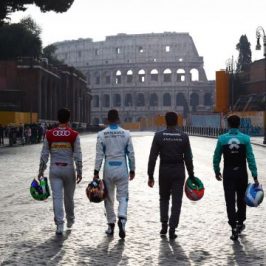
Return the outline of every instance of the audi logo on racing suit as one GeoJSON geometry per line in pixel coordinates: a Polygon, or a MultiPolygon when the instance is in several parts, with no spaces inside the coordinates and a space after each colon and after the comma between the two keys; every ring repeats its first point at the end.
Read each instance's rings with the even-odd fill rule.
{"type": "Polygon", "coordinates": [[[53,132],[53,136],[66,136],[64,137],[70,136],[71,132],[70,134],[70,131],[66,130],[54,130],[53,132]]]}

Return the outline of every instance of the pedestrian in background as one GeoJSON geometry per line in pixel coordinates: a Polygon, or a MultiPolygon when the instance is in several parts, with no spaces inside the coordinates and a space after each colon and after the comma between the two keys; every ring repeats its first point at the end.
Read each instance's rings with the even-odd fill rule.
{"type": "Polygon", "coordinates": [[[99,179],[99,172],[104,159],[104,166],[103,177],[108,193],[104,201],[105,205],[108,227],[106,231],[106,235],[112,236],[114,233],[114,229],[116,221],[116,215],[114,209],[114,194],[116,188],[117,199],[119,203],[118,208],[118,219],[119,235],[122,239],[126,237],[125,228],[127,219],[128,197],[128,188],[129,180],[133,180],[135,176],[135,160],[134,151],[131,138],[129,131],[125,130],[118,125],[119,119],[119,115],[117,110],[113,109],[108,112],[108,122],[109,124],[107,128],[99,132],[97,137],[95,166],[94,175],[94,179],[99,179]],[[130,171],[128,172],[128,167],[130,171]]]}
{"type": "Polygon", "coordinates": [[[0,145],[4,145],[4,126],[3,128],[2,124],[0,124],[0,145]]]}
{"type": "Polygon", "coordinates": [[[41,178],[44,174],[49,156],[50,154],[50,168],[49,177],[52,191],[54,212],[54,220],[57,227],[56,232],[58,234],[62,234],[64,230],[64,210],[63,206],[64,204],[67,222],[67,227],[71,228],[75,221],[74,208],[74,194],[76,183],[80,182],[82,178],[82,155],[81,151],[79,133],[70,128],[68,125],[70,118],[70,110],[63,108],[58,111],[58,116],[59,126],[46,132],[40,159],[39,173],[38,177],[41,178]],[[76,166],[76,173],[75,175],[74,161],[76,166]]]}
{"type": "Polygon", "coordinates": [[[22,145],[24,145],[25,141],[24,140],[24,125],[22,124],[20,124],[18,128],[18,138],[19,138],[22,145]]]}
{"type": "Polygon", "coordinates": [[[31,130],[30,125],[27,125],[24,131],[25,139],[26,144],[30,144],[31,142],[32,131],[31,130]]]}
{"type": "Polygon", "coordinates": [[[183,189],[185,178],[185,165],[186,167],[190,178],[194,178],[192,154],[188,135],[175,128],[177,127],[178,115],[174,112],[169,112],[165,114],[165,119],[167,127],[165,130],[155,133],[150,151],[148,166],[148,185],[153,188],[154,184],[154,171],[158,155],[160,156],[159,179],[160,209],[160,219],[162,227],[160,233],[162,235],[166,235],[168,230],[168,222],[169,224],[169,238],[174,239],[178,236],[174,233],[178,226],[181,209],[183,193],[183,189]],[[170,219],[168,215],[169,209],[169,204],[170,196],[172,196],[172,205],[170,219]]]}
{"type": "Polygon", "coordinates": [[[248,166],[250,170],[255,183],[258,185],[257,168],[249,136],[244,134],[239,131],[240,121],[240,116],[232,115],[227,118],[229,130],[226,134],[220,135],[218,139],[213,158],[213,166],[216,178],[219,182],[223,179],[224,192],[228,219],[228,222],[232,229],[232,234],[230,238],[233,240],[237,240],[239,235],[245,228],[244,222],[246,219],[246,204],[244,200],[246,190],[248,183],[248,177],[246,160],[248,162],[248,166]],[[223,176],[221,175],[220,166],[221,157],[223,154],[224,161],[223,176]],[[237,210],[235,209],[237,204],[237,210]]]}
{"type": "Polygon", "coordinates": [[[37,127],[37,143],[40,143],[43,139],[44,133],[43,126],[40,124],[38,124],[37,127]]]}

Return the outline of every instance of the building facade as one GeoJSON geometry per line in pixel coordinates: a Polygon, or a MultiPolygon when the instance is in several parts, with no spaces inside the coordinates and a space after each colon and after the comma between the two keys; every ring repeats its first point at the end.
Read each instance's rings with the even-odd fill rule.
{"type": "Polygon", "coordinates": [[[238,73],[230,73],[230,85],[229,89],[231,98],[231,102],[233,106],[232,111],[265,111],[266,109],[266,58],[259,60],[255,61],[248,65],[242,72],[238,73]]]}
{"type": "Polygon", "coordinates": [[[55,67],[48,65],[46,61],[29,58],[23,58],[16,61],[0,61],[0,111],[26,112],[38,114],[38,120],[43,121],[57,121],[57,109],[64,107],[71,109],[71,118],[72,122],[81,123],[90,123],[90,107],[91,97],[85,77],[72,67],[65,66],[55,67]]]}
{"type": "Polygon", "coordinates": [[[158,33],[132,35],[122,34],[106,37],[106,41],[95,42],[91,39],[83,39],[54,43],[57,47],[56,54],[58,58],[82,71],[86,77],[92,93],[92,105],[91,120],[93,124],[105,123],[107,112],[111,107],[119,110],[121,122],[134,122],[139,121],[144,117],[152,117],[163,114],[167,111],[176,111],[185,117],[191,112],[208,112],[213,110],[214,81],[208,81],[203,66],[203,59],[198,53],[192,38],[188,33],[158,33]]]}

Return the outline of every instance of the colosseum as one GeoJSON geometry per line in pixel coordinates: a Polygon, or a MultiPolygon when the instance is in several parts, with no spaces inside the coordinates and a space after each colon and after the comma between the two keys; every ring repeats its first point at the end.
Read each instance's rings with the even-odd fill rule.
{"type": "Polygon", "coordinates": [[[214,81],[208,81],[203,65],[203,57],[199,55],[192,38],[188,33],[163,33],[139,34],[133,35],[121,34],[106,37],[105,41],[94,42],[90,39],[80,39],[55,43],[57,48],[56,53],[58,59],[81,70],[85,75],[92,94],[92,101],[91,120],[93,124],[105,123],[107,112],[110,108],[115,108],[119,111],[121,122],[137,122],[143,117],[153,117],[171,110],[182,114],[185,118],[191,113],[212,111],[213,107],[214,81]]]}

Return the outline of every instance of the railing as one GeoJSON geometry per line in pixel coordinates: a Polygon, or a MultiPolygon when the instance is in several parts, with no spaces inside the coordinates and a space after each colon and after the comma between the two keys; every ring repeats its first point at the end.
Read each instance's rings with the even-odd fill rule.
{"type": "MultiPolygon", "coordinates": [[[[227,132],[229,130],[226,128],[222,128],[204,127],[193,127],[187,126],[182,128],[184,132],[188,134],[189,135],[197,136],[216,137],[227,132]]],[[[251,136],[263,136],[263,129],[259,127],[253,127],[251,128],[240,128],[240,131],[245,134],[247,134],[251,136]]]]}
{"type": "Polygon", "coordinates": [[[219,136],[219,135],[223,134],[228,131],[228,129],[222,128],[203,127],[195,127],[185,126],[187,127],[183,127],[183,131],[189,135],[198,136],[215,137],[219,136]]]}

